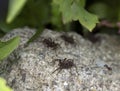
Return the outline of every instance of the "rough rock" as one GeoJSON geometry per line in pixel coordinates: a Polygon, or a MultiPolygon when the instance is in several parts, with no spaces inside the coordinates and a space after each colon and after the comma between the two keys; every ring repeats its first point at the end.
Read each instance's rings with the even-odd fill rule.
{"type": "MultiPolygon", "coordinates": [[[[1,63],[0,69],[5,69],[6,71],[0,74],[7,80],[7,81],[10,87],[11,86],[14,90],[15,91],[119,91],[120,89],[120,37],[111,35],[101,34],[95,35],[100,38],[100,40],[93,44],[93,43],[79,35],[73,32],[66,32],[68,33],[61,32],[57,32],[46,29],[44,31],[38,38],[27,46],[24,45],[35,32],[35,29],[30,29],[26,27],[21,29],[16,29],[9,33],[0,40],[4,40],[12,38],[11,37],[19,35],[21,38],[21,43],[18,49],[17,49],[5,60],[1,63]],[[55,59],[61,59],[63,62],[65,58],[70,59],[74,60],[72,61],[76,66],[69,69],[61,69],[60,73],[59,70],[55,71],[56,70],[59,66],[59,61],[55,61],[55,59]],[[47,38],[52,39],[52,42],[53,41],[59,45],[60,46],[55,49],[47,46],[42,41],[47,38]],[[67,35],[73,37],[74,41],[74,45],[64,40],[60,37],[62,35],[67,35]],[[55,72],[53,73],[54,70],[55,72]]],[[[70,60],[65,60],[68,61],[70,60]]]]}

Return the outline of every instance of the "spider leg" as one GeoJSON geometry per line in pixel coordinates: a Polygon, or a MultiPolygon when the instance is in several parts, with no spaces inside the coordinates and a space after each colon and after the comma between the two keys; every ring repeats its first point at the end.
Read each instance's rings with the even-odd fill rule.
{"type": "Polygon", "coordinates": [[[57,72],[57,74],[61,72],[62,69],[58,69],[60,70],[57,72]]]}
{"type": "Polygon", "coordinates": [[[56,72],[56,71],[60,69],[60,67],[59,67],[53,71],[52,74],[56,72]]]}

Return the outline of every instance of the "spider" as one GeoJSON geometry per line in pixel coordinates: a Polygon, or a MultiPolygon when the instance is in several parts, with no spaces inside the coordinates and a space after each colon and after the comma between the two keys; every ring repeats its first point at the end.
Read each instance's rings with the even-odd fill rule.
{"type": "Polygon", "coordinates": [[[63,40],[70,44],[75,44],[75,41],[73,37],[71,36],[69,36],[64,34],[60,36],[63,40]]]}
{"type": "Polygon", "coordinates": [[[47,38],[42,41],[45,46],[46,44],[46,47],[51,48],[54,50],[58,48],[59,46],[59,44],[54,42],[51,38],[47,38]]]}
{"type": "Polygon", "coordinates": [[[106,64],[103,66],[106,67],[109,71],[113,71],[111,70],[113,69],[106,64]]]}
{"type": "Polygon", "coordinates": [[[76,66],[73,62],[73,59],[69,59],[65,58],[63,59],[56,59],[53,61],[59,61],[58,66],[60,66],[51,73],[53,73],[57,71],[58,69],[58,73],[57,74],[63,69],[72,69],[70,68],[75,67],[77,72],[77,68],[76,66]]]}

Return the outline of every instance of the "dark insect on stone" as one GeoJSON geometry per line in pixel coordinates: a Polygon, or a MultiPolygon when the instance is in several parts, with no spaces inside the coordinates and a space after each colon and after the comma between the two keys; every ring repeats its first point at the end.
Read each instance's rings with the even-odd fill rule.
{"type": "Polygon", "coordinates": [[[42,41],[45,46],[54,50],[58,48],[59,46],[59,44],[54,42],[51,38],[47,38],[42,41]]]}
{"type": "Polygon", "coordinates": [[[76,44],[74,38],[71,36],[63,34],[63,35],[60,36],[64,41],[70,44],[76,44]]]}
{"type": "Polygon", "coordinates": [[[93,43],[95,43],[101,41],[101,37],[99,36],[94,35],[96,34],[90,33],[85,37],[93,43]]]}
{"type": "Polygon", "coordinates": [[[73,61],[73,59],[69,59],[65,58],[63,59],[56,59],[53,61],[58,61],[59,62],[58,65],[59,67],[52,72],[53,73],[57,71],[58,69],[58,73],[63,69],[72,69],[70,68],[75,67],[77,72],[77,67],[76,66],[73,61]]]}
{"type": "Polygon", "coordinates": [[[113,71],[111,70],[113,69],[106,64],[103,66],[106,67],[109,71],[113,71]]]}

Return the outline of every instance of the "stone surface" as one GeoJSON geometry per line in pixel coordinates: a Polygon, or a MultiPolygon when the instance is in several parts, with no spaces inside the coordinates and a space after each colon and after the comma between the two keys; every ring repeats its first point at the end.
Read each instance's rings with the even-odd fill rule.
{"type": "Polygon", "coordinates": [[[46,29],[44,31],[39,37],[38,39],[31,43],[27,46],[23,46],[29,38],[35,33],[35,30],[26,27],[21,29],[16,29],[5,36],[0,40],[4,40],[9,39],[13,36],[20,35],[21,37],[21,43],[18,49],[17,49],[5,60],[1,63],[0,69],[5,69],[6,71],[0,74],[8,81],[8,83],[14,90],[15,91],[119,91],[120,87],[120,37],[114,36],[109,36],[104,34],[100,35],[96,35],[101,39],[94,44],[88,40],[85,39],[79,35],[73,32],[63,33],[65,32],[57,32],[46,29]],[[59,67],[59,61],[55,62],[54,59],[65,59],[63,58],[72,59],[77,68],[73,67],[70,69],[62,69],[58,74],[58,70],[54,71],[59,67]],[[46,46],[42,42],[44,38],[51,38],[54,42],[59,44],[59,47],[55,50],[46,46]],[[74,37],[75,43],[73,44],[68,43],[61,38],[60,36],[64,34],[67,35],[74,37]],[[55,73],[51,72],[55,71],[55,73]]]}

